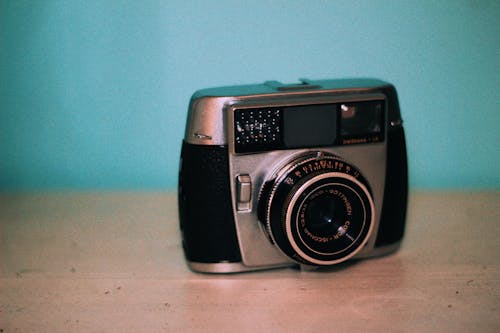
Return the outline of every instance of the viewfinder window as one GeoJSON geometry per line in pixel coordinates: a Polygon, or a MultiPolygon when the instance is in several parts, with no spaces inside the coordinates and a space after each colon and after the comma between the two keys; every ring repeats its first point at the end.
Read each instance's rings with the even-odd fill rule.
{"type": "Polygon", "coordinates": [[[337,124],[337,104],[325,104],[323,105],[314,105],[287,107],[283,108],[284,124],[284,143],[287,148],[309,147],[334,145],[336,140],[337,124]]]}

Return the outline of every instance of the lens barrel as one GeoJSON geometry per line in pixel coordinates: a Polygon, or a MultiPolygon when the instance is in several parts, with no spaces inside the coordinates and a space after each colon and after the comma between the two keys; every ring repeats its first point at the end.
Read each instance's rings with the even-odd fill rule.
{"type": "Polygon", "coordinates": [[[266,183],[259,202],[261,212],[260,219],[274,244],[285,254],[299,263],[314,265],[332,265],[346,260],[360,251],[372,233],[374,222],[374,205],[368,184],[357,168],[336,156],[321,152],[312,152],[295,159],[280,170],[274,179],[266,183]]]}

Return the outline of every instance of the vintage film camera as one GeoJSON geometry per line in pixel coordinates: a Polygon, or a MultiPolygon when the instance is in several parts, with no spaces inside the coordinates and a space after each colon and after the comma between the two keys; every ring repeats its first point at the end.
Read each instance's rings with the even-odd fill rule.
{"type": "Polygon", "coordinates": [[[334,265],[350,258],[363,258],[382,255],[395,251],[400,245],[404,232],[407,201],[407,163],[405,139],[396,91],[391,84],[376,79],[304,80],[299,84],[282,84],[274,80],[261,84],[214,88],[197,91],[191,98],[185,135],[182,147],[179,181],[179,213],[185,256],[189,266],[194,271],[212,273],[230,273],[296,265],[306,268],[334,265]]]}

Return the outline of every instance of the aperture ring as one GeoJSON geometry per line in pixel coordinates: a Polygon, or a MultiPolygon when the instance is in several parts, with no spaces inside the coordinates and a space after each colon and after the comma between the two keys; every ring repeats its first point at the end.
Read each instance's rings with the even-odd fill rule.
{"type": "Polygon", "coordinates": [[[334,155],[321,152],[311,152],[295,159],[283,167],[277,174],[271,184],[267,184],[260,201],[262,205],[262,222],[272,242],[287,256],[300,263],[319,265],[331,265],[345,260],[355,255],[369,238],[373,229],[374,207],[369,186],[364,178],[357,168],[334,155]],[[353,185],[365,200],[358,200],[364,202],[367,219],[366,227],[359,241],[355,238],[354,249],[347,253],[341,253],[339,258],[334,259],[321,257],[315,258],[297,245],[297,241],[290,232],[293,221],[291,209],[300,204],[299,197],[306,192],[308,188],[314,190],[316,182],[321,181],[333,180],[334,178],[353,185]]]}

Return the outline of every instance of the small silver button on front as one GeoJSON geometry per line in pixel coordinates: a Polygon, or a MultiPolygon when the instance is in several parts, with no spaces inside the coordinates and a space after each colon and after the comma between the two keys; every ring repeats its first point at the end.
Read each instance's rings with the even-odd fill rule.
{"type": "Polygon", "coordinates": [[[251,182],[251,177],[247,174],[237,175],[236,181],[237,183],[237,207],[239,211],[246,210],[250,210],[251,194],[252,189],[251,182]]]}

